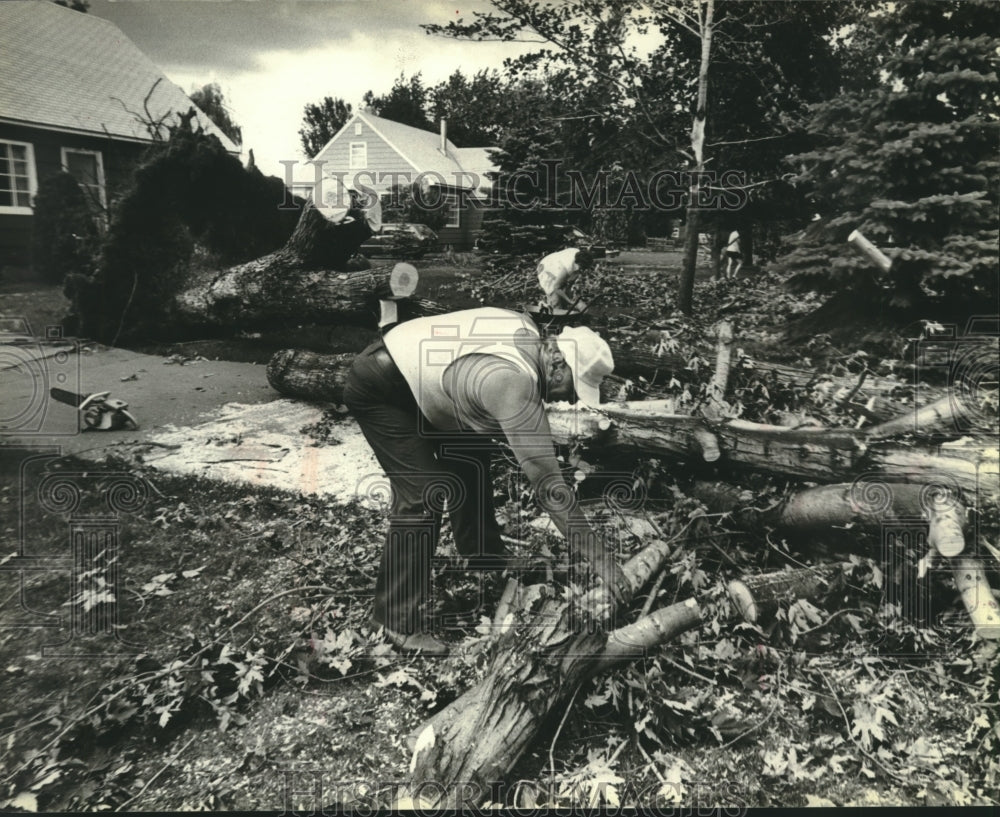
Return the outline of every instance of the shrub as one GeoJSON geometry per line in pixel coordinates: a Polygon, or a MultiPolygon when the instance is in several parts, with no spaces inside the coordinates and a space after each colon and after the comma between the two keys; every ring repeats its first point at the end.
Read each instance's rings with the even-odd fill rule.
{"type": "Polygon", "coordinates": [[[80,186],[69,173],[60,172],[42,180],[39,184],[32,222],[33,264],[36,275],[48,283],[61,284],[69,273],[92,275],[99,238],[92,211],[80,186]]]}

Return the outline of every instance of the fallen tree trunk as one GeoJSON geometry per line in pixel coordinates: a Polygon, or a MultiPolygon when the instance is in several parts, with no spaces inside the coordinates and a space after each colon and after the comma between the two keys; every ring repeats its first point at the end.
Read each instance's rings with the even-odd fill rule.
{"type": "MultiPolygon", "coordinates": [[[[669,414],[671,400],[603,403],[600,411],[581,409],[564,404],[548,405],[547,414],[554,440],[565,445],[585,441],[591,448],[621,457],[652,456],[740,467],[786,477],[828,483],[849,480],[860,474],[882,477],[883,481],[938,485],[959,490],[970,507],[995,506],[1000,498],[1000,456],[993,441],[963,440],[931,446],[898,443],[888,437],[889,423],[870,430],[780,427],[734,419],[712,422],[694,416],[669,414]]],[[[278,392],[303,399],[342,403],[342,387],[351,356],[317,355],[309,352],[277,352],[268,367],[268,380],[278,392]]],[[[940,417],[940,409],[928,406],[895,427],[901,431],[922,427],[920,417],[940,417]]],[[[945,399],[961,404],[957,395],[945,399]]]]}
{"type": "Polygon", "coordinates": [[[346,263],[371,232],[360,213],[345,222],[333,223],[327,219],[328,210],[319,210],[309,203],[304,209],[295,231],[285,246],[269,255],[198,279],[175,297],[176,320],[187,324],[220,327],[249,328],[287,324],[346,322],[375,325],[378,314],[378,299],[390,297],[408,297],[415,292],[418,280],[417,270],[409,264],[386,265],[368,270],[349,271],[346,263]]]}
{"type": "Polygon", "coordinates": [[[929,525],[931,542],[944,555],[949,557],[961,552],[964,546],[965,509],[960,496],[942,484],[910,484],[902,482],[888,482],[873,475],[866,475],[852,483],[828,485],[803,491],[795,495],[785,504],[776,522],[779,530],[799,532],[827,532],[834,530],[876,532],[921,520],[929,525]]]}

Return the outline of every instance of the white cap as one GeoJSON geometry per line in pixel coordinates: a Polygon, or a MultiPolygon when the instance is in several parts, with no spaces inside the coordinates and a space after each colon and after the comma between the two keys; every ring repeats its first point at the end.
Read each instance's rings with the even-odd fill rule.
{"type": "Polygon", "coordinates": [[[565,358],[573,375],[575,389],[579,402],[589,405],[596,406],[600,404],[600,386],[602,379],[613,371],[614,365],[612,354],[609,346],[597,333],[587,327],[566,327],[556,338],[558,348],[565,358]]]}

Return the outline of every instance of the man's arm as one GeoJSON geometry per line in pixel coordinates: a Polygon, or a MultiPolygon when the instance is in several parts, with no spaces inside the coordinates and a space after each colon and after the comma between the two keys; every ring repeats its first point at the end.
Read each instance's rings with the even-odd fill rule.
{"type": "Polygon", "coordinates": [[[480,397],[481,404],[497,421],[522,469],[536,492],[540,503],[567,541],[573,561],[583,558],[589,563],[620,601],[627,587],[627,581],[613,555],[608,552],[600,536],[592,527],[577,503],[575,492],[563,479],[554,451],[550,428],[536,384],[525,374],[511,367],[508,376],[493,376],[483,388],[480,397]]]}

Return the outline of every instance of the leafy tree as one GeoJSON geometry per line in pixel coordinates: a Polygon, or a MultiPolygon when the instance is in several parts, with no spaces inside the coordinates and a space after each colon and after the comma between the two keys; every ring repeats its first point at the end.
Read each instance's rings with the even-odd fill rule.
{"type": "Polygon", "coordinates": [[[457,70],[445,81],[428,90],[432,121],[448,120],[448,137],[461,146],[478,146],[494,144],[513,114],[512,101],[507,93],[508,89],[497,71],[484,69],[467,78],[461,70],[457,70]]]}
{"type": "Polygon", "coordinates": [[[364,94],[363,99],[366,107],[372,114],[404,124],[430,131],[436,130],[436,125],[427,118],[428,100],[428,92],[423,83],[422,75],[419,71],[408,80],[402,72],[387,95],[377,96],[370,90],[364,94]]]}
{"type": "Polygon", "coordinates": [[[795,179],[822,218],[791,240],[780,264],[798,284],[826,291],[867,292],[869,298],[901,307],[947,298],[952,306],[973,301],[997,302],[999,174],[996,152],[1000,130],[996,115],[1000,98],[997,88],[1000,5],[976,0],[937,2],[917,0],[875,13],[871,19],[872,39],[882,43],[883,58],[874,87],[855,91],[814,106],[806,125],[815,147],[790,158],[799,172],[795,179]],[[884,248],[894,261],[888,274],[877,276],[868,260],[848,250],[844,241],[855,228],[884,248]]]}
{"type": "Polygon", "coordinates": [[[242,128],[234,122],[226,105],[224,95],[219,84],[214,82],[207,84],[192,92],[190,98],[198,107],[219,129],[237,145],[242,144],[242,128]]]}
{"type": "MultiPolygon", "coordinates": [[[[546,47],[504,63],[511,75],[544,77],[554,111],[524,124],[524,134],[503,139],[505,170],[515,171],[516,142],[522,142],[522,162],[541,149],[595,178],[600,174],[616,174],[618,165],[647,178],[662,169],[692,170],[687,217],[690,237],[678,298],[680,307],[690,312],[698,225],[710,213],[718,223],[718,211],[698,206],[703,192],[701,169],[719,172],[734,164],[751,174],[741,193],[775,183],[778,161],[792,145],[775,143],[764,162],[753,162],[753,143],[788,134],[780,116],[797,110],[804,103],[834,92],[836,83],[817,83],[829,67],[827,39],[857,3],[740,2],[721,0],[640,3],[636,0],[575,0],[541,3],[525,0],[492,0],[493,11],[474,13],[472,20],[424,26],[430,33],[468,39],[541,42],[546,47]],[[650,34],[659,34],[662,44],[650,55],[634,44],[650,34]],[[784,45],[792,45],[792,58],[783,57],[784,45]],[[725,56],[727,70],[719,71],[720,55],[725,56]],[[739,143],[748,148],[741,152],[732,149],[739,143]],[[726,85],[740,89],[727,93],[726,85]],[[571,126],[562,128],[554,118],[571,126]]],[[[605,214],[591,211],[599,224],[609,221],[605,214]]],[[[713,198],[714,189],[706,188],[705,200],[713,198]]]]}
{"type": "Polygon", "coordinates": [[[54,0],[54,4],[87,14],[90,7],[88,0],[54,0]]]}
{"type": "Polygon", "coordinates": [[[352,115],[352,106],[342,99],[326,96],[320,104],[306,104],[304,111],[303,126],[299,131],[300,140],[305,153],[310,159],[314,158],[346,123],[352,115]]]}

